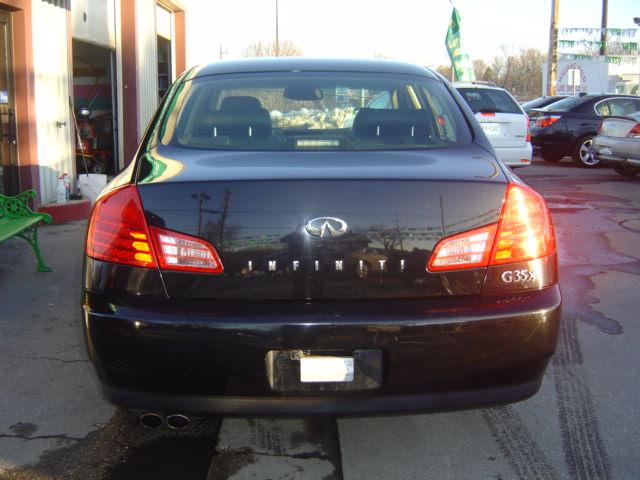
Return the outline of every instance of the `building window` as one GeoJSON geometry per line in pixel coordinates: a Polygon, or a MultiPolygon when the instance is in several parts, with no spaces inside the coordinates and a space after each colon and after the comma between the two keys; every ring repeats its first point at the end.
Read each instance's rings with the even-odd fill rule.
{"type": "Polygon", "coordinates": [[[158,92],[160,101],[168,90],[173,80],[172,46],[173,36],[173,15],[171,11],[159,4],[156,4],[156,22],[157,44],[157,61],[158,83],[158,92]]]}
{"type": "Polygon", "coordinates": [[[159,36],[157,38],[157,47],[158,65],[157,69],[158,73],[158,91],[160,101],[164,97],[172,82],[171,41],[159,36]]]}

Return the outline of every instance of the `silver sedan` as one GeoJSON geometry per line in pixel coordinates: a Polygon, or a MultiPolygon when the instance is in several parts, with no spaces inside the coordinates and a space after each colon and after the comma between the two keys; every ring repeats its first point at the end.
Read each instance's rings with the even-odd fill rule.
{"type": "Polygon", "coordinates": [[[598,159],[612,166],[615,171],[625,176],[634,176],[640,173],[640,111],[628,116],[606,117],[602,123],[598,135],[593,139],[592,148],[598,159]]]}

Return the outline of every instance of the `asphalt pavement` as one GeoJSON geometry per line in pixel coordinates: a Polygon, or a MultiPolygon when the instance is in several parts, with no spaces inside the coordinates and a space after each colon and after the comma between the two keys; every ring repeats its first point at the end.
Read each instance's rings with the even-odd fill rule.
{"type": "Polygon", "coordinates": [[[640,438],[640,383],[637,379],[640,361],[640,178],[626,179],[605,168],[590,170],[577,168],[567,159],[556,165],[538,161],[516,173],[546,197],[553,214],[558,239],[561,283],[564,299],[561,338],[540,392],[529,400],[505,407],[436,414],[348,419],[281,420],[259,419],[199,419],[180,433],[163,427],[150,431],[139,426],[136,417],[105,402],[98,393],[96,380],[85,352],[81,331],[80,292],[84,221],[40,228],[41,248],[54,273],[36,273],[32,252],[21,239],[0,243],[0,479],[201,479],[417,479],[640,479],[640,460],[635,446],[640,438]]]}

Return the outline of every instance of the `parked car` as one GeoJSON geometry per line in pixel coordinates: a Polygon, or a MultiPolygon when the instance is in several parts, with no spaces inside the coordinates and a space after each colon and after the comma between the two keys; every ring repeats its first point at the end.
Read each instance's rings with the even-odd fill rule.
{"type": "MultiPolygon", "coordinates": [[[[166,94],[130,166],[107,186],[93,208],[86,239],[82,309],[88,351],[106,397],[110,402],[144,412],[140,420],[150,427],[164,422],[176,429],[188,423],[188,414],[249,415],[367,414],[464,408],[522,400],[537,392],[557,342],[561,305],[553,226],[545,201],[495,158],[487,137],[453,87],[429,69],[399,62],[298,59],[257,59],[214,63],[187,71],[166,94]],[[351,126],[344,127],[337,91],[364,102],[388,90],[396,108],[360,108],[351,126]]],[[[343,98],[345,109],[353,109],[350,98],[343,98]]]]}
{"type": "Polygon", "coordinates": [[[532,110],[542,108],[567,97],[563,95],[554,95],[552,96],[542,96],[521,104],[521,107],[528,116],[532,110]]]}
{"type": "Polygon", "coordinates": [[[534,148],[539,151],[543,159],[550,162],[558,162],[565,156],[570,155],[575,163],[583,167],[592,168],[599,164],[599,160],[593,153],[591,148],[592,140],[597,134],[601,122],[604,116],[619,115],[624,116],[640,110],[640,97],[626,95],[604,94],[590,94],[582,96],[568,97],[544,108],[532,111],[531,116],[532,123],[531,130],[531,137],[534,148]]]}
{"type": "Polygon", "coordinates": [[[593,140],[592,147],[597,159],[613,167],[615,171],[624,176],[634,176],[640,173],[640,111],[625,117],[608,117],[603,120],[597,135],[593,140]]]}
{"type": "Polygon", "coordinates": [[[522,167],[530,164],[532,157],[532,148],[529,136],[529,122],[526,114],[509,92],[502,88],[484,83],[456,83],[456,88],[468,104],[483,129],[500,160],[507,165],[513,167],[522,167]]]}

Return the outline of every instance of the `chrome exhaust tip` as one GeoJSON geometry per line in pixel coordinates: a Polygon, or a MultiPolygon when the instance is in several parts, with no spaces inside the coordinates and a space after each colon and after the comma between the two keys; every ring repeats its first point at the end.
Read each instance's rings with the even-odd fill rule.
{"type": "Polygon", "coordinates": [[[175,430],[181,430],[189,426],[191,422],[190,418],[188,416],[180,414],[172,414],[165,417],[165,422],[168,427],[175,430]]]}
{"type": "Polygon", "coordinates": [[[139,418],[140,424],[144,427],[148,429],[154,429],[164,424],[164,418],[158,413],[149,412],[142,414],[139,418]]]}

